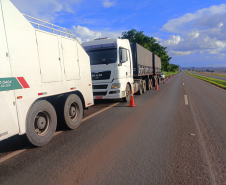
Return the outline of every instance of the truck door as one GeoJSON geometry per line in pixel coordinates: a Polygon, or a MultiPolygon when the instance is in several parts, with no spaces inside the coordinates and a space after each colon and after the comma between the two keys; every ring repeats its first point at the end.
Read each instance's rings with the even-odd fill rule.
{"type": "Polygon", "coordinates": [[[127,74],[126,78],[129,79],[131,78],[131,64],[132,66],[131,61],[132,63],[131,56],[129,50],[127,50],[127,55],[128,61],[124,64],[126,64],[126,70],[127,74]]]}
{"type": "Polygon", "coordinates": [[[1,3],[0,1],[0,105],[1,103],[0,110],[0,141],[11,136],[15,135],[19,133],[18,123],[17,112],[16,108],[14,90],[20,84],[16,84],[19,83],[16,78],[12,78],[11,73],[10,63],[8,50],[4,25],[3,18],[1,3]]]}

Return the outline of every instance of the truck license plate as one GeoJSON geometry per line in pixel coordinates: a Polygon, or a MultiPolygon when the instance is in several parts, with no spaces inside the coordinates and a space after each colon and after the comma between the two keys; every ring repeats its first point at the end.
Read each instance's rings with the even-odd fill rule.
{"type": "Polygon", "coordinates": [[[103,97],[101,96],[97,97],[94,98],[96,99],[103,99],[103,97]]]}

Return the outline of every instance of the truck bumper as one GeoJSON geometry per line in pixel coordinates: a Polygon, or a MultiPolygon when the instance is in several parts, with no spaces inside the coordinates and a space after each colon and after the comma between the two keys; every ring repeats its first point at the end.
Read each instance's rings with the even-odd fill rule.
{"type": "Polygon", "coordinates": [[[121,87],[118,89],[111,89],[112,83],[105,83],[101,84],[93,84],[93,95],[94,99],[117,99],[124,98],[126,95],[126,89],[121,87]]]}

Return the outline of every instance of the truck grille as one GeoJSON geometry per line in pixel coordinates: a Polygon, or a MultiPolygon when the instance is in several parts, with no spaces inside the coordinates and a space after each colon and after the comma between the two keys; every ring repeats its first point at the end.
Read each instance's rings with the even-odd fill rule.
{"type": "Polygon", "coordinates": [[[106,96],[107,94],[107,92],[93,92],[93,96],[106,96]]]}
{"type": "Polygon", "coordinates": [[[93,85],[93,89],[107,89],[108,87],[108,85],[93,85]]]}
{"type": "Polygon", "coordinates": [[[92,80],[105,80],[110,79],[111,73],[111,71],[101,71],[99,72],[92,72],[92,80]]]}

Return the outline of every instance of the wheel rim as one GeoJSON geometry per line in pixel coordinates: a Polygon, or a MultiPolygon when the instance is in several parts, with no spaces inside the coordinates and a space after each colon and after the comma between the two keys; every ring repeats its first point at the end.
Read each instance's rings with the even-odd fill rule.
{"type": "Polygon", "coordinates": [[[48,130],[50,126],[51,122],[51,118],[50,114],[46,111],[40,111],[35,117],[34,124],[35,132],[40,136],[45,136],[48,132],[48,130]]]}
{"type": "Polygon", "coordinates": [[[70,106],[69,111],[69,115],[70,119],[74,122],[76,122],[79,116],[80,110],[78,104],[75,102],[73,102],[70,106]]]}

